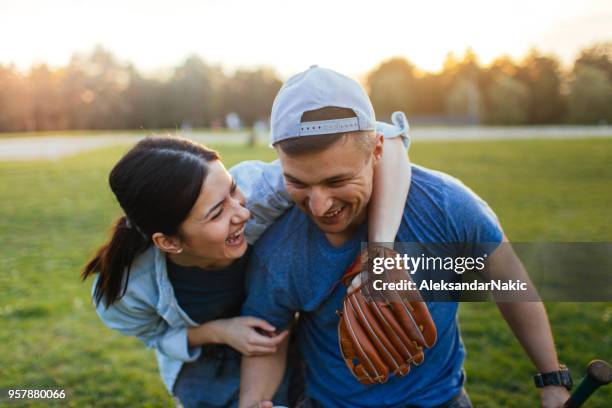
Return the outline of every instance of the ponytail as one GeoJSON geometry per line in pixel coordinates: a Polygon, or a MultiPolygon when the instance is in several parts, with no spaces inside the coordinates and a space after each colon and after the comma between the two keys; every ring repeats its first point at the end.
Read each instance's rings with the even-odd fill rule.
{"type": "Polygon", "coordinates": [[[136,257],[148,248],[151,242],[136,226],[130,224],[124,215],[115,222],[110,240],[98,249],[97,253],[85,266],[81,274],[83,280],[95,273],[99,273],[93,296],[97,306],[103,298],[106,308],[124,295],[126,290],[132,263],[136,257]]]}

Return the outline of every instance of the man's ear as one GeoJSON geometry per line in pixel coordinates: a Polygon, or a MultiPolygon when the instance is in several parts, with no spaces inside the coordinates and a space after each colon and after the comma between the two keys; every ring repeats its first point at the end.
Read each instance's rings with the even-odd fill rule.
{"type": "Polygon", "coordinates": [[[171,254],[177,254],[182,252],[183,250],[180,240],[178,238],[166,235],[162,233],[157,232],[152,235],[152,240],[155,245],[162,251],[171,254]]]}
{"type": "Polygon", "coordinates": [[[375,137],[375,144],[373,152],[374,160],[375,160],[374,164],[378,163],[382,157],[383,151],[384,137],[382,133],[377,133],[375,137]]]}

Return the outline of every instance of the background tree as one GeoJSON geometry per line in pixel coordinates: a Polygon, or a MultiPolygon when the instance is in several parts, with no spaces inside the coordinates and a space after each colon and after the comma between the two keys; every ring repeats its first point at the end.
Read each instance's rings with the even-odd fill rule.
{"type": "Polygon", "coordinates": [[[412,112],[416,115],[427,116],[440,115],[445,109],[445,93],[441,79],[441,74],[421,73],[416,79],[414,91],[412,112]]]}
{"type": "Polygon", "coordinates": [[[32,68],[29,73],[27,90],[29,102],[28,105],[28,127],[34,131],[63,129],[67,127],[66,119],[64,114],[65,108],[62,103],[61,92],[61,73],[52,71],[44,64],[32,68]]]}
{"type": "Polygon", "coordinates": [[[415,94],[416,87],[416,83],[414,74],[415,70],[414,66],[407,60],[403,58],[393,58],[381,63],[378,67],[368,74],[366,82],[371,100],[377,114],[381,118],[389,118],[392,112],[400,110],[409,115],[413,113],[418,99],[415,94]]]}
{"type": "Polygon", "coordinates": [[[612,80],[612,42],[596,44],[593,46],[582,50],[575,63],[575,66],[582,65],[586,65],[598,68],[607,74],[609,79],[612,80]]]}
{"type": "Polygon", "coordinates": [[[166,123],[160,101],[165,97],[164,92],[164,84],[161,80],[145,78],[132,66],[128,66],[128,85],[124,91],[123,96],[127,105],[125,121],[125,127],[132,129],[144,129],[142,130],[163,128],[166,123]]]}
{"type": "Polygon", "coordinates": [[[163,127],[180,127],[184,125],[196,127],[209,126],[214,110],[214,101],[217,96],[217,86],[214,82],[218,75],[217,68],[210,67],[197,56],[191,56],[180,66],[176,68],[174,74],[165,87],[165,91],[160,101],[164,115],[163,127]]]}
{"type": "Polygon", "coordinates": [[[116,129],[125,127],[125,118],[130,110],[126,100],[122,96],[123,91],[127,88],[129,81],[129,68],[118,63],[113,55],[98,45],[91,54],[86,55],[74,54],[64,74],[61,87],[67,120],[72,129],[116,129]]]}
{"type": "Polygon", "coordinates": [[[530,52],[520,65],[516,77],[526,85],[529,90],[528,107],[528,123],[533,124],[544,124],[561,123],[564,121],[566,110],[565,101],[561,92],[561,83],[562,81],[559,62],[555,57],[541,55],[537,50],[531,50],[530,52]]]}
{"type": "Polygon", "coordinates": [[[265,120],[269,117],[274,99],[282,84],[273,71],[268,69],[259,69],[254,71],[242,70],[236,71],[234,75],[226,80],[223,90],[223,106],[226,112],[236,112],[240,117],[243,123],[248,126],[253,126],[256,121],[261,120],[265,120]]]}
{"type": "MultiPolygon", "coordinates": [[[[72,129],[136,129],[151,130],[223,126],[228,112],[237,112],[243,124],[250,126],[269,117],[273,100],[282,83],[274,71],[265,68],[246,70],[242,68],[228,75],[218,66],[209,65],[197,56],[191,56],[165,76],[144,75],[131,64],[122,62],[106,49],[99,46],[85,54],[74,54],[67,66],[56,68],[38,64],[23,72],[12,66],[0,65],[0,131],[30,131],[72,129]]],[[[469,47],[460,58],[449,52],[440,73],[420,72],[407,59],[398,57],[383,61],[367,75],[365,84],[379,118],[385,121],[394,110],[403,110],[411,120],[422,117],[435,123],[539,124],[579,123],[590,124],[610,121],[610,85],[612,81],[612,43],[602,43],[583,49],[570,70],[563,71],[556,57],[543,55],[533,49],[518,63],[504,55],[486,67],[481,66],[475,53],[469,47]]]]}
{"type": "Polygon", "coordinates": [[[487,101],[487,106],[483,116],[483,121],[488,124],[503,124],[507,125],[522,124],[526,122],[528,118],[527,104],[529,97],[529,89],[522,82],[507,75],[496,73],[484,94],[487,101]]]}
{"type": "Polygon", "coordinates": [[[29,100],[27,93],[26,85],[27,81],[18,73],[14,66],[0,66],[0,131],[24,131],[33,130],[28,126],[29,100]]]}
{"type": "Polygon", "coordinates": [[[575,76],[570,85],[570,90],[568,99],[569,121],[571,123],[585,124],[612,123],[612,82],[605,71],[595,66],[580,63],[576,65],[575,76]]]}
{"type": "Polygon", "coordinates": [[[526,123],[528,119],[528,112],[529,90],[525,84],[516,78],[520,67],[508,56],[502,56],[493,61],[487,69],[482,71],[480,84],[481,84],[483,95],[481,106],[483,122],[487,124],[504,125],[513,125],[526,123]]]}
{"type": "Polygon", "coordinates": [[[480,106],[481,102],[480,89],[481,71],[476,54],[468,47],[461,61],[457,61],[451,53],[445,62],[443,74],[443,80],[446,96],[446,113],[451,115],[464,116],[472,123],[478,123],[480,119],[480,106]]]}

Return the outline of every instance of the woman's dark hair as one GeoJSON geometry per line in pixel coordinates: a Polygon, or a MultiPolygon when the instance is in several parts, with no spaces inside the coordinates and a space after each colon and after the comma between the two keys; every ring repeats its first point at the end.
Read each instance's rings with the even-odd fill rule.
{"type": "Polygon", "coordinates": [[[208,173],[208,162],[220,159],[219,153],[186,139],[175,137],[147,137],[136,144],[113,168],[109,177],[110,186],[125,214],[115,221],[109,241],[98,249],[97,253],[85,266],[82,273],[83,280],[95,273],[100,273],[94,292],[94,298],[97,304],[103,299],[107,307],[123,296],[127,287],[131,265],[135,258],[152,244],[151,236],[158,231],[167,235],[176,235],[181,223],[185,220],[200,194],[202,186],[208,173]]]}

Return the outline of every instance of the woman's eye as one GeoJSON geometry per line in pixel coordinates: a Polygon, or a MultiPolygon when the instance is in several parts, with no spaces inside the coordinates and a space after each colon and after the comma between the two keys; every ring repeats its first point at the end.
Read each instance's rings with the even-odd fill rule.
{"type": "Polygon", "coordinates": [[[221,210],[215,214],[211,219],[211,220],[215,220],[216,219],[222,214],[223,210],[221,210]]]}

